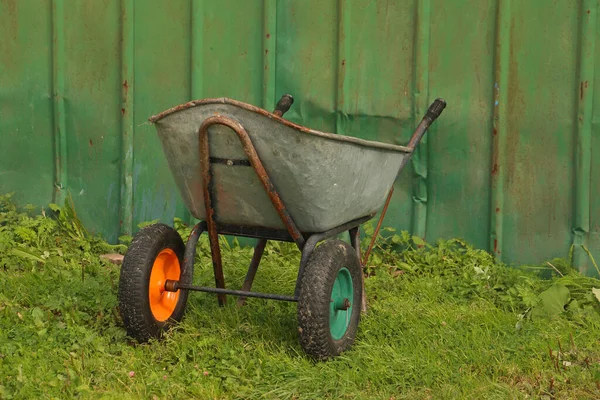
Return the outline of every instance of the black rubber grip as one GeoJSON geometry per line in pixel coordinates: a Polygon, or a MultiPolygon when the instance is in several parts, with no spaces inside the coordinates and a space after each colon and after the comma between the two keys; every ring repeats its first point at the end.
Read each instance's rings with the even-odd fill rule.
{"type": "Polygon", "coordinates": [[[426,114],[426,117],[430,119],[431,123],[432,123],[440,116],[442,112],[445,108],[447,104],[445,100],[438,98],[431,104],[426,114]]]}
{"type": "Polygon", "coordinates": [[[293,97],[289,94],[284,94],[278,102],[275,108],[274,113],[275,114],[281,116],[287,112],[290,108],[292,105],[294,101],[293,97]]]}

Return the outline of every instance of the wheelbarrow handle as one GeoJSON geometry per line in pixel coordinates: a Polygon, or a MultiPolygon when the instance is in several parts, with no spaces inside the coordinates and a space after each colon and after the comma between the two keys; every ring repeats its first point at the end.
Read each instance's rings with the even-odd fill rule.
{"type": "Polygon", "coordinates": [[[414,150],[421,140],[423,136],[427,130],[432,124],[441,114],[445,108],[447,104],[445,100],[438,98],[431,104],[425,115],[416,129],[411,138],[409,142],[408,147],[414,150]]]}
{"type": "Polygon", "coordinates": [[[447,104],[445,100],[438,98],[431,104],[425,116],[427,118],[430,120],[430,124],[434,122],[441,114],[445,108],[447,104]]]}
{"type": "MultiPolygon", "coordinates": [[[[427,130],[436,119],[441,115],[447,104],[445,100],[438,97],[430,106],[412,136],[407,147],[412,151],[404,157],[398,170],[398,175],[410,159],[414,150],[421,140],[427,130]]],[[[378,236],[381,225],[384,218],[394,190],[393,185],[388,194],[386,201],[370,243],[362,261],[363,266],[367,265],[371,251],[378,236]]]]}
{"type": "Polygon", "coordinates": [[[289,94],[284,94],[278,102],[273,113],[274,114],[280,117],[281,117],[289,110],[292,105],[294,101],[293,97],[289,94]]]}

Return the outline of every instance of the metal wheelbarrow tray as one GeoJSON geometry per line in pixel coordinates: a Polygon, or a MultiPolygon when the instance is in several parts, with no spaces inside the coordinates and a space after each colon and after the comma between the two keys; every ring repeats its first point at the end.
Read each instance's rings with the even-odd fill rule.
{"type": "MultiPolygon", "coordinates": [[[[359,225],[372,218],[385,203],[377,228],[377,233],[393,191],[393,183],[428,128],[444,109],[446,103],[440,98],[433,103],[417,128],[407,146],[399,146],[311,130],[281,118],[294,102],[290,95],[283,95],[273,113],[245,103],[225,98],[192,101],[170,109],[150,118],[155,125],[169,166],[183,200],[193,216],[202,221],[194,227],[186,245],[173,228],[163,224],[155,224],[140,230],[135,236],[123,262],[119,293],[121,313],[129,335],[143,341],[159,336],[182,317],[190,290],[217,293],[220,305],[225,304],[227,294],[241,296],[240,303],[248,296],[298,302],[299,341],[307,353],[321,360],[338,355],[353,343],[364,298],[362,267],[359,240],[359,225]],[[294,241],[302,253],[294,296],[250,292],[267,240],[294,241]],[[225,234],[259,238],[242,290],[225,289],[218,234],[225,234]],[[206,231],[209,236],[216,288],[192,286],[193,264],[199,235],[206,231]],[[345,231],[350,233],[350,244],[333,237],[345,231]]],[[[365,257],[365,263],[373,244],[373,240],[365,257]]]]}
{"type": "MultiPolygon", "coordinates": [[[[303,232],[323,232],[355,219],[376,213],[382,206],[403,160],[411,152],[407,147],[391,145],[311,130],[294,124],[256,107],[228,99],[209,99],[191,103],[166,111],[151,119],[155,125],[171,170],[185,203],[194,217],[204,221],[206,216],[202,187],[202,174],[201,157],[208,155],[199,152],[199,127],[210,117],[223,116],[242,125],[278,193],[299,230],[303,232]]],[[[230,128],[222,125],[212,125],[207,129],[216,207],[221,223],[248,226],[285,229],[256,173],[252,169],[240,139],[230,128]]]]}

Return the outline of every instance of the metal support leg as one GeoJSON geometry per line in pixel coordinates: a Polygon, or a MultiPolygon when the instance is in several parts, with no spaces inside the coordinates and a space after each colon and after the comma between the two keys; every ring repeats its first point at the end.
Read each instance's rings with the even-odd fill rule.
{"type": "MultiPolygon", "coordinates": [[[[241,290],[249,292],[251,289],[253,281],[257,272],[258,267],[265,249],[267,243],[267,239],[259,239],[257,244],[254,250],[254,252],[247,274],[241,290]]],[[[247,298],[243,296],[239,298],[237,303],[239,307],[240,306],[244,305],[247,298]]]]}
{"type": "Polygon", "coordinates": [[[381,226],[394,191],[393,185],[389,192],[382,212],[379,219],[374,233],[368,248],[362,261],[362,264],[366,266],[369,260],[369,257],[375,242],[377,239],[381,226]]]}
{"type": "MultiPolygon", "coordinates": [[[[306,241],[302,249],[302,253],[294,295],[298,298],[300,289],[302,276],[303,276],[305,268],[317,244],[322,240],[331,238],[339,234],[357,227],[361,224],[367,221],[373,217],[373,214],[366,216],[346,223],[325,232],[312,234],[306,241]]],[[[354,240],[358,240],[358,236],[354,239],[354,240]]]]}
{"type": "Polygon", "coordinates": [[[359,261],[361,265],[361,278],[362,294],[361,311],[366,313],[367,307],[366,296],[364,278],[363,268],[364,266],[361,260],[360,238],[360,234],[359,227],[355,227],[349,231],[350,238],[351,244],[355,250],[359,261]]]}
{"type": "MultiPolygon", "coordinates": [[[[212,170],[210,162],[208,136],[207,126],[204,131],[200,130],[199,140],[200,146],[200,162],[202,170],[203,182],[203,192],[206,214],[206,220],[208,231],[214,275],[217,288],[221,289],[225,289],[224,276],[222,266],[222,262],[217,229],[215,218],[215,210],[213,204],[212,170]]],[[[226,295],[223,293],[218,293],[218,301],[220,306],[226,305],[226,295]]]]}
{"type": "Polygon", "coordinates": [[[295,297],[298,297],[300,290],[302,277],[304,273],[304,270],[318,242],[323,239],[322,235],[316,234],[309,237],[306,241],[302,250],[301,259],[294,294],[295,297]]]}
{"type": "Polygon", "coordinates": [[[195,225],[192,230],[187,240],[184,255],[183,265],[183,269],[181,273],[182,276],[186,276],[187,272],[194,263],[197,248],[197,244],[202,233],[207,230],[207,225],[204,221],[195,225]]]}
{"type": "MultiPolygon", "coordinates": [[[[359,261],[361,260],[360,237],[359,226],[356,227],[349,230],[350,240],[352,246],[355,250],[359,261]]],[[[361,265],[362,267],[362,262],[361,265]]]]}
{"type": "MultiPolygon", "coordinates": [[[[214,222],[208,224],[208,230],[212,261],[215,279],[216,287],[221,289],[225,289],[224,274],[223,275],[222,260],[221,255],[218,234],[214,222]]],[[[216,296],[218,296],[218,302],[220,306],[224,306],[226,303],[226,294],[221,293],[216,296]]]]}

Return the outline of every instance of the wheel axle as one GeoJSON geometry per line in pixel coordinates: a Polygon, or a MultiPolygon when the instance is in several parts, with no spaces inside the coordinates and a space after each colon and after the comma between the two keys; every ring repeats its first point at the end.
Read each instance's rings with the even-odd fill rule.
{"type": "Polygon", "coordinates": [[[164,287],[164,290],[170,292],[175,292],[179,290],[179,282],[175,280],[166,280],[164,287]]]}
{"type": "Polygon", "coordinates": [[[336,302],[335,306],[336,310],[348,310],[351,306],[351,304],[348,298],[344,298],[336,302]]]}
{"type": "Polygon", "coordinates": [[[180,290],[187,290],[196,291],[219,294],[225,294],[244,297],[250,297],[268,299],[293,302],[297,302],[298,298],[291,296],[267,293],[253,292],[241,290],[237,290],[217,288],[196,286],[188,284],[182,284],[174,280],[166,280],[164,287],[165,291],[174,292],[180,290]]]}

